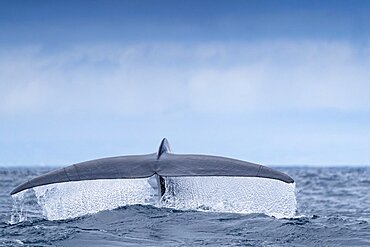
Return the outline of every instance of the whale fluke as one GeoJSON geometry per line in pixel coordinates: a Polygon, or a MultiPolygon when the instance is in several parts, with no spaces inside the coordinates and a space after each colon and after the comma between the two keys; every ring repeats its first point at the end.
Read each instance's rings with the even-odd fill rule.
{"type": "Polygon", "coordinates": [[[257,177],[279,180],[289,184],[295,181],[290,177],[283,173],[261,165],[234,159],[216,156],[188,154],[174,154],[170,152],[170,147],[168,141],[164,138],[161,143],[157,153],[142,155],[136,155],[113,157],[93,160],[75,164],[45,174],[32,179],[16,187],[11,193],[11,195],[15,194],[24,190],[39,186],[57,183],[76,181],[103,179],[122,179],[143,178],[150,177],[156,174],[160,177],[176,177],[213,176],[257,177]]]}

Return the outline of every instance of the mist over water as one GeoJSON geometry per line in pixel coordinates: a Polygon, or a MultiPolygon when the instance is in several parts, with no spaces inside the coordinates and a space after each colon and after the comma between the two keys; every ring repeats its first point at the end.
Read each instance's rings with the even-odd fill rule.
{"type": "Polygon", "coordinates": [[[285,168],[279,169],[295,179],[296,187],[272,180],[255,178],[247,179],[220,180],[216,177],[212,178],[166,178],[167,184],[166,193],[160,202],[153,200],[158,197],[158,192],[146,179],[90,181],[78,184],[70,183],[45,186],[18,194],[13,200],[9,193],[17,185],[25,180],[46,172],[47,168],[0,168],[0,246],[159,246],[209,245],[265,246],[370,246],[370,168],[285,168]]]}

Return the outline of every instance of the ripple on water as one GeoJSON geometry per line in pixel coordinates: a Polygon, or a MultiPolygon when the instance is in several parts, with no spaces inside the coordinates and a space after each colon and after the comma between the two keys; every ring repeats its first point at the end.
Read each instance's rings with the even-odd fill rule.
{"type": "MultiPolygon", "coordinates": [[[[14,169],[3,168],[0,178],[0,246],[156,246],[160,245],[171,246],[193,246],[204,244],[223,246],[228,245],[244,246],[248,245],[253,246],[370,246],[370,196],[368,184],[370,180],[370,168],[280,168],[296,180],[296,193],[298,212],[294,217],[280,219],[257,213],[249,214],[221,213],[216,211],[208,212],[170,208],[153,207],[152,204],[146,205],[130,205],[64,220],[57,220],[51,221],[43,219],[42,209],[37,202],[37,197],[34,191],[24,195],[27,202],[22,206],[28,209],[27,220],[13,225],[8,223],[12,210],[12,199],[8,194],[14,187],[25,180],[45,172],[45,169],[14,169]],[[4,178],[11,173],[12,179],[4,178]]],[[[178,181],[173,189],[179,201],[196,196],[178,193],[178,189],[189,183],[193,183],[197,186],[197,181],[178,181]]]]}

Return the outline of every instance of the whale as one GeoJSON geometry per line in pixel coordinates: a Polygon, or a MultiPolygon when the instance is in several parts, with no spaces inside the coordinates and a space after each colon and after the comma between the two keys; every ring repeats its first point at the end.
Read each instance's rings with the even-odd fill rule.
{"type": "Polygon", "coordinates": [[[107,179],[125,179],[146,178],[155,177],[160,196],[165,193],[166,186],[164,177],[206,177],[210,176],[223,177],[254,177],[278,180],[287,183],[294,183],[294,179],[286,174],[263,165],[225,157],[208,155],[192,154],[175,154],[171,150],[168,140],[165,137],[161,142],[157,152],[143,155],[132,155],[104,158],[92,160],[74,164],[63,168],[52,171],[34,178],[21,184],[12,190],[10,194],[13,195],[25,190],[44,185],[77,181],[107,179]]]}

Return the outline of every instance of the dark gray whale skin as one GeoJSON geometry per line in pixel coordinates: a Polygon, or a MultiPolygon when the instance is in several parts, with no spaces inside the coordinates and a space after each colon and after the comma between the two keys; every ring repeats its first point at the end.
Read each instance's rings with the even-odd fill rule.
{"type": "Polygon", "coordinates": [[[279,180],[288,183],[294,183],[294,179],[283,173],[261,165],[234,159],[216,156],[187,154],[174,154],[170,152],[170,145],[165,137],[161,143],[157,153],[142,155],[136,155],[113,157],[98,159],[75,164],[45,174],[32,179],[16,187],[11,193],[12,195],[27,189],[44,185],[64,182],[90,180],[103,179],[124,179],[143,178],[150,177],[156,174],[160,177],[179,177],[210,176],[258,177],[279,180]]]}

